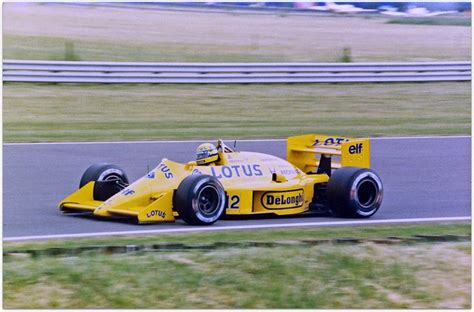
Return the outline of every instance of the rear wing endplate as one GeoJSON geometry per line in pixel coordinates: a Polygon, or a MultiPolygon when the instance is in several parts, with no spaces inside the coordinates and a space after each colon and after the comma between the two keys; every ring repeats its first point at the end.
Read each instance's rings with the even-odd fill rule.
{"type": "Polygon", "coordinates": [[[369,139],[361,139],[313,134],[295,136],[287,138],[287,160],[302,170],[306,173],[316,171],[323,156],[331,158],[331,169],[337,169],[343,167],[351,166],[365,168],[370,168],[370,143],[369,139]]]}

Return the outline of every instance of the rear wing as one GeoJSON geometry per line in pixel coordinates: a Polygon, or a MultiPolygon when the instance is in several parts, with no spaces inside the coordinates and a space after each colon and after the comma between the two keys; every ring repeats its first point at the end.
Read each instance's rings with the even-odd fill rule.
{"type": "Polygon", "coordinates": [[[316,171],[322,162],[326,165],[330,165],[332,169],[337,169],[343,167],[351,166],[365,168],[370,168],[370,143],[369,139],[358,139],[343,137],[332,136],[312,134],[289,137],[287,140],[287,160],[302,170],[306,173],[316,171]]]}

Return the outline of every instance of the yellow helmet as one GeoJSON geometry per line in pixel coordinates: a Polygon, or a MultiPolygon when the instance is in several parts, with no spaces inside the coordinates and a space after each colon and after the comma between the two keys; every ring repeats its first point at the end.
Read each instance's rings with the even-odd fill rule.
{"type": "Polygon", "coordinates": [[[199,165],[208,164],[217,161],[219,157],[218,152],[216,148],[213,144],[209,143],[203,143],[197,147],[196,154],[197,164],[199,165]]]}

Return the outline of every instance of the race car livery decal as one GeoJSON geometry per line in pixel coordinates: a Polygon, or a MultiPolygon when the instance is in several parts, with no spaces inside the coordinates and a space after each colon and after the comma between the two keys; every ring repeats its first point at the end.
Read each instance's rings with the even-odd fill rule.
{"type": "Polygon", "coordinates": [[[147,216],[145,217],[150,218],[154,216],[158,216],[162,218],[166,218],[166,213],[164,211],[160,210],[151,210],[150,212],[145,215],[147,216]]]}
{"type": "Polygon", "coordinates": [[[359,154],[361,153],[363,148],[363,144],[361,143],[353,145],[352,144],[349,148],[349,153],[352,154],[359,154]]]}
{"type": "MultiPolygon", "coordinates": [[[[280,174],[285,175],[297,175],[298,173],[295,169],[288,166],[282,166],[280,165],[278,170],[280,174]]],[[[277,173],[277,168],[276,170],[275,166],[270,166],[268,167],[270,174],[277,173]]]]}
{"type": "Polygon", "coordinates": [[[131,189],[127,188],[125,190],[124,188],[121,192],[121,194],[126,195],[124,196],[132,195],[136,192],[135,191],[131,189]]]}
{"type": "Polygon", "coordinates": [[[269,209],[285,209],[301,207],[304,203],[304,192],[302,188],[297,190],[285,191],[276,191],[266,192],[262,195],[261,199],[261,203],[264,208],[269,209]]]}
{"type": "Polygon", "coordinates": [[[226,178],[241,177],[245,176],[249,177],[256,176],[262,176],[263,173],[259,164],[254,164],[252,165],[234,165],[218,167],[210,167],[212,175],[217,178],[220,179],[226,178]]]}
{"type": "Polygon", "coordinates": [[[325,141],[320,141],[319,139],[315,139],[315,141],[312,146],[314,147],[317,146],[323,146],[338,145],[343,144],[341,143],[346,142],[350,140],[346,138],[334,137],[329,137],[324,140],[325,141]]]}
{"type": "Polygon", "coordinates": [[[294,169],[292,168],[287,167],[289,168],[286,168],[280,169],[281,174],[286,175],[295,175],[299,173],[294,169]]]}
{"type": "Polygon", "coordinates": [[[234,195],[230,196],[227,194],[226,193],[226,198],[225,209],[229,208],[234,209],[238,209],[240,208],[239,204],[240,202],[240,198],[238,195],[234,195]]]}
{"type": "Polygon", "coordinates": [[[161,170],[161,172],[163,172],[166,179],[172,179],[173,177],[173,173],[172,173],[170,168],[166,165],[164,163],[160,163],[157,168],[161,170]]]}

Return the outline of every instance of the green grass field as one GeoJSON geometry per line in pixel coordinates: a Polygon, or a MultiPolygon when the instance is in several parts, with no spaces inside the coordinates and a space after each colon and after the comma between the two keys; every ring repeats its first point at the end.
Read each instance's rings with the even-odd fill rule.
{"type": "MultiPolygon", "coordinates": [[[[4,257],[4,308],[311,308],[469,308],[471,300],[471,247],[469,241],[387,245],[370,243],[314,246],[291,244],[285,246],[240,248],[230,247],[207,250],[171,251],[124,254],[85,253],[72,257],[45,256],[36,258],[22,257],[4,257]]],[[[142,243],[178,242],[184,244],[255,241],[266,242],[338,237],[378,238],[419,234],[454,235],[470,235],[470,224],[371,226],[344,228],[320,228],[244,231],[232,231],[213,233],[161,235],[157,236],[104,238],[41,242],[4,243],[5,251],[72,246],[120,245],[142,243]]]]}
{"type": "Polygon", "coordinates": [[[400,61],[469,60],[471,56],[471,27],[450,26],[387,24],[392,18],[378,17],[371,18],[355,17],[340,17],[304,16],[273,14],[258,15],[233,13],[175,12],[155,10],[123,9],[81,7],[35,3],[4,3],[3,8],[3,57],[7,59],[65,59],[65,42],[74,42],[75,53],[80,60],[125,61],[200,62],[297,62],[338,62],[341,58],[344,47],[350,47],[353,62],[372,61],[400,61]]]}
{"type": "Polygon", "coordinates": [[[402,17],[400,18],[396,18],[387,22],[387,23],[392,24],[420,25],[434,25],[455,26],[471,26],[471,18],[445,17],[440,18],[438,17],[402,17]]]}
{"type": "Polygon", "coordinates": [[[4,84],[3,107],[4,142],[119,140],[139,140],[201,138],[282,138],[292,135],[308,133],[320,133],[361,136],[412,135],[438,135],[469,134],[471,127],[471,92],[470,83],[444,83],[398,84],[326,84],[280,85],[219,85],[78,85],[4,84]]]}

